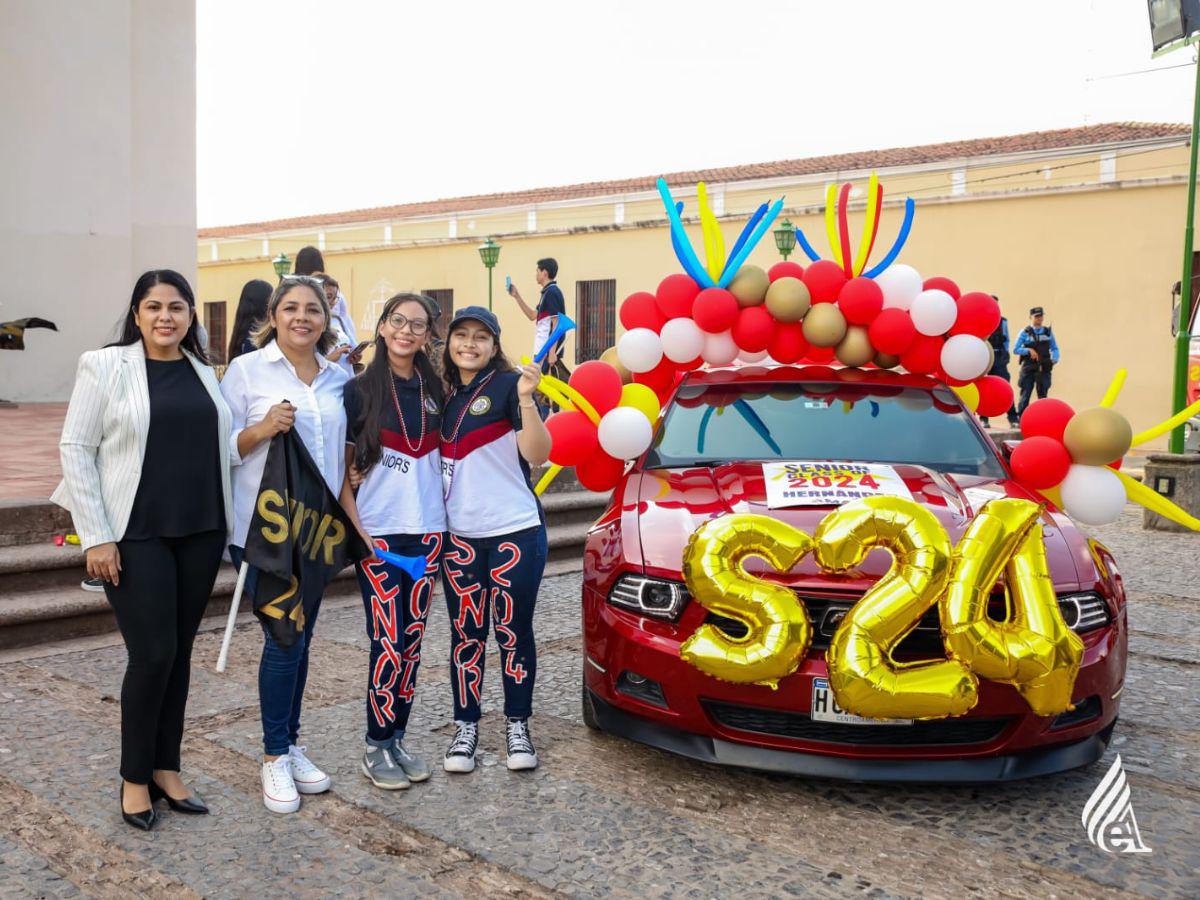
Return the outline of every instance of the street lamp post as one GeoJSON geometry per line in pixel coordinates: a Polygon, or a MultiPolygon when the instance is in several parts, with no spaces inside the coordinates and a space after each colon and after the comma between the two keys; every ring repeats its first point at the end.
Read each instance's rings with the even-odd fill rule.
{"type": "Polygon", "coordinates": [[[501,247],[496,244],[490,236],[485,243],[478,248],[481,259],[488,271],[488,310],[492,311],[492,284],[493,280],[492,276],[493,270],[497,263],[501,247]]]}
{"type": "Polygon", "coordinates": [[[777,249],[780,253],[785,262],[796,246],[796,239],[795,228],[789,220],[785,219],[779,225],[773,232],[777,249]]]}
{"type": "Polygon", "coordinates": [[[272,260],[272,265],[276,274],[281,282],[283,278],[289,272],[291,265],[291,261],[285,253],[280,252],[280,254],[272,260]]]}

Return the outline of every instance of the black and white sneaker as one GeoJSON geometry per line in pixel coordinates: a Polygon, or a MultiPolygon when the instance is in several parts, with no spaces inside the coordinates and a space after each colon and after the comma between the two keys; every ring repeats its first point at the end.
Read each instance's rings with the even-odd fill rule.
{"type": "Polygon", "coordinates": [[[472,772],[475,767],[475,758],[477,747],[478,723],[474,722],[456,721],[456,734],[445,755],[443,762],[443,767],[446,772],[463,774],[472,772]]]}
{"type": "Polygon", "coordinates": [[[509,770],[515,771],[535,769],[538,765],[538,758],[529,733],[528,720],[523,718],[507,718],[506,724],[507,766],[509,770]]]}
{"type": "Polygon", "coordinates": [[[88,577],[82,580],[80,584],[81,589],[87,591],[104,593],[104,579],[88,577]]]}

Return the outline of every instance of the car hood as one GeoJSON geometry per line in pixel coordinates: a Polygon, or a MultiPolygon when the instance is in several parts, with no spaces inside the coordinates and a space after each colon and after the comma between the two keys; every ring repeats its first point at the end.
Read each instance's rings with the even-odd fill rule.
{"type": "MultiPolygon", "coordinates": [[[[719,466],[648,470],[641,472],[637,492],[637,521],[644,569],[664,574],[681,572],[683,551],[691,534],[707,520],[729,514],[751,513],[775,518],[811,535],[833,506],[770,509],[767,504],[761,463],[739,462],[719,466]]],[[[981,507],[992,498],[1010,497],[1044,502],[1011,480],[986,477],[942,474],[916,465],[894,465],[916,502],[934,514],[956,544],[981,507]]],[[[851,592],[864,590],[890,568],[892,558],[886,550],[873,550],[855,571],[840,576],[820,570],[811,554],[789,573],[777,573],[758,557],[747,559],[747,571],[796,587],[851,592]]],[[[1065,515],[1047,510],[1043,512],[1043,532],[1052,577],[1058,590],[1075,590],[1081,584],[1079,563],[1090,563],[1086,543],[1065,515]]]]}

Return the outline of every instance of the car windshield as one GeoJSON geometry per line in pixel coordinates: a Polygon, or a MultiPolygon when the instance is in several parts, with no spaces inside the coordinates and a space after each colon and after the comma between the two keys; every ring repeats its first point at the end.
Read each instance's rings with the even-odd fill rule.
{"type": "Polygon", "coordinates": [[[646,468],[667,468],[744,461],[811,460],[839,460],[920,465],[938,472],[1003,477],[1004,469],[949,389],[814,382],[756,382],[739,384],[684,385],[670,407],[646,462],[646,468]]]}

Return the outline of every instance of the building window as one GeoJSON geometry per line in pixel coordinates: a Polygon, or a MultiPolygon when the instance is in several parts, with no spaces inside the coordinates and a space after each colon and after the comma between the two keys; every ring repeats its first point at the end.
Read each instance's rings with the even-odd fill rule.
{"type": "Polygon", "coordinates": [[[615,279],[576,281],[576,303],[578,331],[576,343],[576,364],[599,358],[601,354],[615,343],[616,283],[615,279]]]}
{"type": "Polygon", "coordinates": [[[444,340],[447,336],[447,332],[453,313],[453,289],[428,289],[421,292],[436,301],[441,312],[435,326],[440,339],[444,340]]]}
{"type": "Polygon", "coordinates": [[[226,321],[226,301],[217,301],[205,303],[204,308],[204,326],[208,335],[208,354],[214,365],[226,365],[227,340],[226,321]]]}

